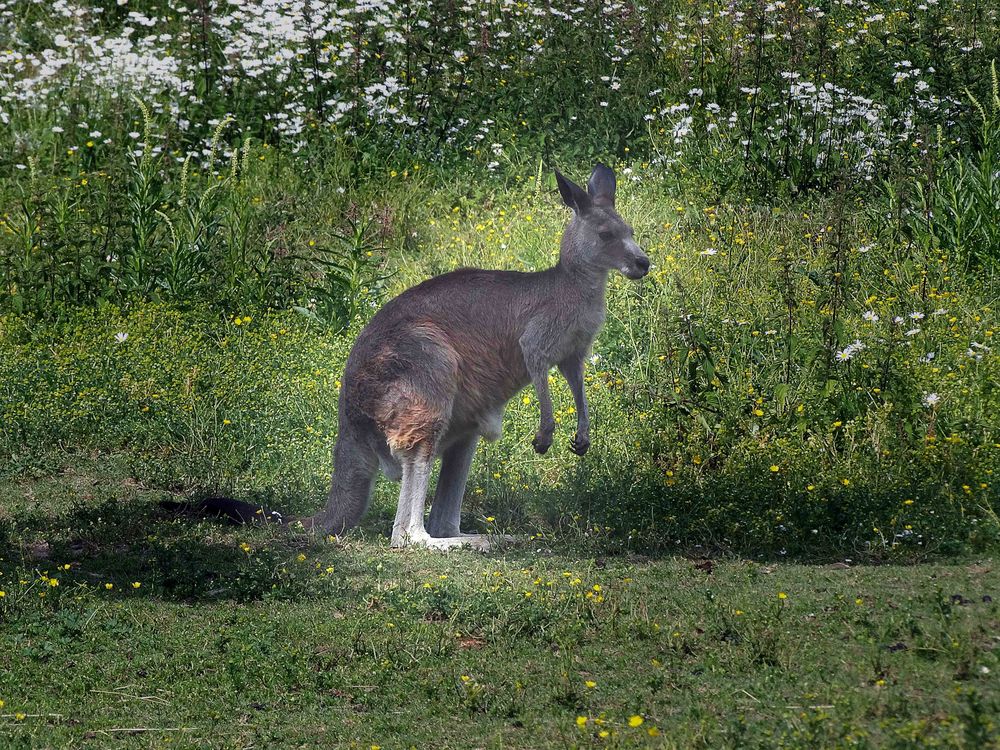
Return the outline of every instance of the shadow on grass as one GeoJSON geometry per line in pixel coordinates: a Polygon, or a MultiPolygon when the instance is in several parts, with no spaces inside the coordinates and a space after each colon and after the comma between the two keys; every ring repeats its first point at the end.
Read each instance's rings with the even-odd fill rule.
{"type": "Polygon", "coordinates": [[[127,500],[111,498],[95,503],[77,502],[52,513],[38,507],[15,520],[0,520],[0,557],[7,566],[19,563],[22,570],[59,579],[62,591],[78,582],[130,597],[154,595],[181,602],[232,600],[247,601],[270,597],[293,597],[309,590],[321,563],[346,574],[357,562],[341,548],[313,534],[274,524],[235,526],[216,519],[199,519],[161,509],[157,503],[166,494],[147,490],[127,500]]]}
{"type": "MultiPolygon", "coordinates": [[[[851,487],[817,500],[796,497],[765,477],[732,475],[698,483],[676,482],[624,469],[613,476],[582,463],[557,489],[513,491],[471,502],[463,529],[484,531],[483,511],[496,518],[492,529],[515,535],[524,542],[497,553],[528,566],[538,558],[561,557],[569,562],[615,558],[633,565],[666,557],[729,558],[823,564],[852,559],[852,563],[915,562],[946,551],[938,539],[944,531],[958,535],[962,529],[943,513],[933,516],[938,526],[925,535],[909,534],[897,548],[872,546],[868,529],[881,526],[892,541],[891,516],[897,526],[920,522],[900,515],[900,492],[851,487]]],[[[358,549],[357,539],[382,539],[391,527],[398,487],[380,481],[364,524],[345,545],[331,544],[312,534],[274,525],[232,526],[218,520],[201,520],[160,509],[160,500],[177,498],[165,489],[145,487],[131,479],[129,471],[81,463],[0,491],[10,499],[0,520],[0,554],[6,567],[13,563],[22,569],[100,587],[112,584],[108,593],[134,597],[152,594],[179,602],[297,598],[315,591],[326,567],[334,567],[340,580],[348,580],[354,571],[363,572],[373,556],[358,549]]],[[[249,500],[284,509],[290,502],[286,489],[265,488],[249,500]]]]}

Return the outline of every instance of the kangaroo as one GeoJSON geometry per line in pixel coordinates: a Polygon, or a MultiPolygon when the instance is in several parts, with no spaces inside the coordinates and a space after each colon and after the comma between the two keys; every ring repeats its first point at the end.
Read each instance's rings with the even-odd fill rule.
{"type": "Polygon", "coordinates": [[[348,357],[341,386],[332,483],[325,508],[312,517],[295,519],[237,500],[215,496],[196,503],[161,502],[165,508],[213,514],[235,523],[300,521],[305,527],[340,535],[358,524],[367,510],[377,470],[402,484],[390,542],[394,548],[417,544],[442,550],[466,544],[488,550],[489,538],[460,532],[460,513],[468,474],[479,439],[499,439],[505,405],[529,383],[534,386],[540,406],[540,424],[531,444],[540,455],[551,447],[555,426],[548,384],[549,370],[556,365],[571,387],[579,420],[569,449],[582,457],[590,447],[588,406],[584,389],[584,361],[605,318],[607,278],[615,270],[636,281],[647,274],[651,262],[633,238],[633,230],[615,211],[616,177],[609,167],[597,164],[585,190],[556,171],[555,175],[562,201],[575,212],[562,236],[558,263],[549,269],[532,273],[465,268],[434,277],[403,292],[379,310],[358,337],[348,357]],[[441,469],[426,526],[424,512],[432,464],[440,456],[441,469]]]}
{"type": "Polygon", "coordinates": [[[572,390],[579,421],[569,449],[581,456],[588,451],[590,426],[583,374],[585,358],[606,316],[606,283],[611,270],[636,280],[647,274],[651,262],[633,238],[633,230],[615,211],[616,177],[609,167],[597,164],[585,190],[556,171],[555,175],[562,201],[575,212],[562,237],[557,265],[532,273],[464,268],[435,277],[407,290],[381,308],[359,335],[347,360],[339,398],[339,431],[335,446],[332,484],[325,508],[302,523],[338,535],[357,525],[367,510],[377,470],[402,484],[390,542],[394,548],[415,544],[440,549],[468,544],[485,550],[489,545],[487,537],[460,532],[460,512],[468,474],[479,439],[498,440],[505,406],[516,393],[532,383],[540,405],[540,423],[532,443],[535,451],[543,455],[553,443],[554,422],[548,379],[550,368],[557,366],[572,390]],[[425,526],[424,513],[432,464],[440,456],[442,468],[425,526]]]}

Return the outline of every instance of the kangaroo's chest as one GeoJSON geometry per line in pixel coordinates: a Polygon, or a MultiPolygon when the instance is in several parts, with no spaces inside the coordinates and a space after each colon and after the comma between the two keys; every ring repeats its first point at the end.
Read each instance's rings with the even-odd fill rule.
{"type": "Polygon", "coordinates": [[[594,304],[567,311],[562,317],[560,331],[557,336],[562,339],[561,346],[557,347],[563,354],[567,354],[589,348],[592,344],[605,320],[606,309],[602,299],[601,304],[594,304]]]}

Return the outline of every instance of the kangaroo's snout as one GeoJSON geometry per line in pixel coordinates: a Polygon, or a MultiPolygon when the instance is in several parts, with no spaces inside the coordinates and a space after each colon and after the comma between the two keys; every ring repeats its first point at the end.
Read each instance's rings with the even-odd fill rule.
{"type": "Polygon", "coordinates": [[[621,269],[623,275],[630,279],[637,280],[643,277],[648,273],[650,266],[650,261],[648,257],[636,243],[630,243],[631,247],[628,248],[630,251],[626,267],[621,269]]]}

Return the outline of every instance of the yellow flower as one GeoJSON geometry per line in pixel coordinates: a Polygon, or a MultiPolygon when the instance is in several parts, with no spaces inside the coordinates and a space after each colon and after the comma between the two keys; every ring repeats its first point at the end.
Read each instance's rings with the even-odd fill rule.
{"type": "Polygon", "coordinates": [[[305,554],[301,553],[299,553],[296,559],[300,563],[305,561],[307,559],[306,558],[305,554]]]}
{"type": "Polygon", "coordinates": [[[15,720],[19,721],[23,721],[26,717],[26,714],[22,712],[16,712],[14,715],[15,720]]]}
{"type": "Polygon", "coordinates": [[[657,727],[653,726],[647,729],[647,732],[650,737],[657,737],[661,734],[657,727]]]}
{"type": "Polygon", "coordinates": [[[576,723],[579,727],[583,727],[587,724],[588,720],[586,716],[578,716],[576,719],[576,723]]]}
{"type": "Polygon", "coordinates": [[[140,581],[136,581],[132,583],[132,588],[135,589],[139,589],[142,585],[140,581]]]}
{"type": "Polygon", "coordinates": [[[778,592],[778,595],[777,595],[780,600],[784,600],[787,599],[787,594],[784,592],[778,592]]]}
{"type": "Polygon", "coordinates": [[[588,688],[592,689],[596,687],[596,682],[591,680],[587,680],[584,684],[588,688]]]}
{"type": "Polygon", "coordinates": [[[778,465],[772,465],[770,467],[770,471],[773,473],[779,472],[780,468],[778,465]]]}
{"type": "Polygon", "coordinates": [[[248,553],[252,550],[251,549],[250,545],[246,542],[241,542],[240,547],[244,552],[248,553]]]}
{"type": "MultiPolygon", "coordinates": [[[[6,595],[5,591],[0,590],[0,598],[2,598],[6,596],[6,595]]],[[[0,707],[2,707],[2,702],[0,702],[0,707]]]]}
{"type": "Polygon", "coordinates": [[[113,590],[114,584],[110,582],[108,582],[104,584],[105,589],[109,590],[113,590]]]}
{"type": "Polygon", "coordinates": [[[610,736],[610,732],[607,730],[601,730],[598,735],[602,739],[606,738],[610,736]]]}
{"type": "Polygon", "coordinates": [[[632,715],[629,720],[629,726],[634,728],[639,726],[643,724],[644,720],[642,716],[638,715],[632,715]]]}
{"type": "Polygon", "coordinates": [[[59,582],[58,579],[54,578],[50,578],[47,584],[51,587],[55,587],[59,586],[59,582]]]}

